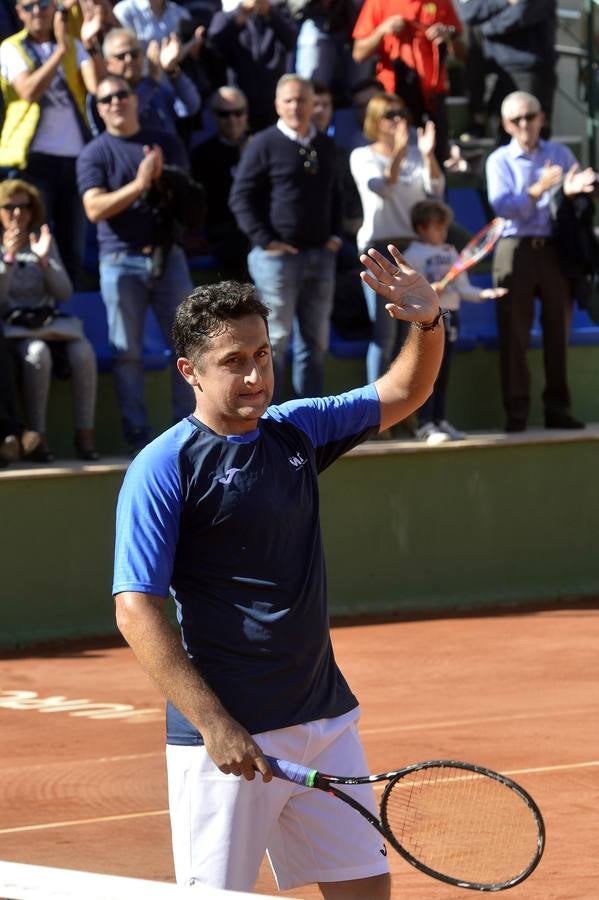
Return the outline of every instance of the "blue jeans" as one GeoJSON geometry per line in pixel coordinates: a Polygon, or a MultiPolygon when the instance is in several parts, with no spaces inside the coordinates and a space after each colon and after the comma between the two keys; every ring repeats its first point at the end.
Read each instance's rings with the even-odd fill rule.
{"type": "Polygon", "coordinates": [[[296,48],[295,70],[298,75],[307,79],[321,81],[330,87],[335,83],[347,91],[354,84],[372,74],[372,64],[369,60],[361,64],[354,63],[351,52],[351,42],[346,35],[339,32],[332,32],[327,28],[327,17],[317,15],[303,20],[298,34],[296,48]]]}
{"type": "MultiPolygon", "coordinates": [[[[172,349],[172,326],[176,307],[193,289],[184,251],[175,244],[168,253],[163,274],[159,278],[152,275],[152,257],[136,253],[118,252],[102,257],[100,261],[100,279],[102,296],[107,312],[109,338],[114,352],[113,373],[125,438],[133,446],[139,446],[150,438],[150,429],[144,395],[143,337],[146,314],[150,304],[154,309],[165,343],[172,349]]],[[[171,397],[174,422],[190,414],[193,408],[193,393],[176,368],[176,361],[173,353],[173,368],[171,374],[171,397]]]]}
{"type": "Polygon", "coordinates": [[[336,254],[325,248],[304,249],[295,254],[279,252],[271,253],[254,246],[248,257],[249,272],[263,301],[270,309],[269,329],[275,375],[275,396],[279,399],[284,383],[288,345],[293,329],[293,358],[292,379],[294,391],[298,397],[322,396],[324,384],[324,356],[328,348],[330,320],[333,306],[335,279],[336,254]]]}

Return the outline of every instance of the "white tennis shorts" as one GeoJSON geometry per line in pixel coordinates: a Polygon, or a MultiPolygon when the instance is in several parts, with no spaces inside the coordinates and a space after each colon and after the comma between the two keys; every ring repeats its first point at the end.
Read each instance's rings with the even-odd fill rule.
{"type": "MultiPolygon", "coordinates": [[[[221,773],[202,746],[167,745],[168,784],[174,859],[177,883],[186,886],[196,884],[231,890],[252,892],[266,851],[280,891],[311,883],[352,880],[384,874],[389,871],[384,841],[375,829],[358,813],[346,804],[323,792],[275,779],[266,785],[259,774],[254,781],[221,773]]],[[[254,735],[264,753],[303,764],[329,774],[364,775],[369,771],[357,729],[358,709],[333,719],[326,719],[254,735]]],[[[371,785],[341,787],[361,803],[377,815],[378,805],[371,785]]]]}

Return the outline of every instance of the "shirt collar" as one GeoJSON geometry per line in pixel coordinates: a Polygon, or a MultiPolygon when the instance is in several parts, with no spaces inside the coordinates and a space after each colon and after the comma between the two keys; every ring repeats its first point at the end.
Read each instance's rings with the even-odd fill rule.
{"type": "Polygon", "coordinates": [[[317,133],[316,127],[311,123],[308,134],[304,137],[300,137],[296,131],[287,126],[283,120],[280,117],[277,122],[277,128],[288,138],[304,146],[308,146],[313,140],[317,133]]]}
{"type": "Polygon", "coordinates": [[[513,137],[508,146],[508,153],[514,159],[522,157],[531,158],[545,147],[546,141],[540,138],[532,151],[525,151],[521,146],[515,137],[513,137]]]}

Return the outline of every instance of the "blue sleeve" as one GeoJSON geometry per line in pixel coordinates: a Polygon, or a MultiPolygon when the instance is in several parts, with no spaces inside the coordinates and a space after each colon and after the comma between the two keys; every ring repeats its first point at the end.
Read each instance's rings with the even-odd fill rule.
{"type": "Polygon", "coordinates": [[[480,24],[486,22],[502,12],[506,9],[506,0],[460,0],[459,7],[459,16],[465,23],[473,25],[480,24]]]}
{"type": "Polygon", "coordinates": [[[180,72],[177,78],[170,82],[170,86],[174,95],[174,107],[177,117],[182,118],[191,117],[199,110],[201,103],[200,96],[193,82],[184,72],[180,72]]]}
{"type": "Polygon", "coordinates": [[[290,401],[268,409],[266,417],[282,422],[289,422],[305,433],[316,451],[317,468],[320,472],[341,455],[376,433],[380,424],[380,401],[374,385],[369,385],[342,394],[321,398],[309,398],[290,401]]]}
{"type": "Polygon", "coordinates": [[[507,219],[525,222],[535,214],[537,207],[536,201],[525,191],[517,188],[512,168],[502,147],[488,157],[486,165],[486,176],[488,199],[496,215],[507,219]]]}
{"type": "Polygon", "coordinates": [[[79,193],[81,197],[88,190],[95,187],[107,188],[107,182],[106,169],[100,156],[97,145],[92,142],[85,147],[77,159],[76,169],[79,193]]]}
{"type": "Polygon", "coordinates": [[[168,596],[179,532],[179,526],[182,503],[182,494],[178,460],[181,441],[168,440],[175,430],[171,430],[143,450],[129,467],[118,498],[117,510],[113,594],[125,591],[134,591],[164,597],[168,596]]]}

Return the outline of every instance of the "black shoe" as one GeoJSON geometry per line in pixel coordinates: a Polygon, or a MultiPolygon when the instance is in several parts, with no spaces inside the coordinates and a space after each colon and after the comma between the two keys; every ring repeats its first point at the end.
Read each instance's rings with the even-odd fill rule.
{"type": "Polygon", "coordinates": [[[545,414],[545,428],[552,429],[560,429],[577,430],[586,428],[585,423],[584,423],[574,418],[571,414],[564,412],[553,412],[545,414]]]}
{"type": "Polygon", "coordinates": [[[39,446],[29,455],[29,459],[35,462],[42,463],[50,463],[54,462],[56,458],[54,454],[49,450],[47,446],[39,446]]]}
{"type": "Polygon", "coordinates": [[[100,459],[100,453],[93,447],[83,447],[75,444],[76,454],[79,459],[85,461],[96,461],[100,459]]]}
{"type": "Polygon", "coordinates": [[[526,420],[510,417],[506,420],[505,429],[504,429],[506,433],[517,433],[525,431],[527,426],[526,420]]]}

